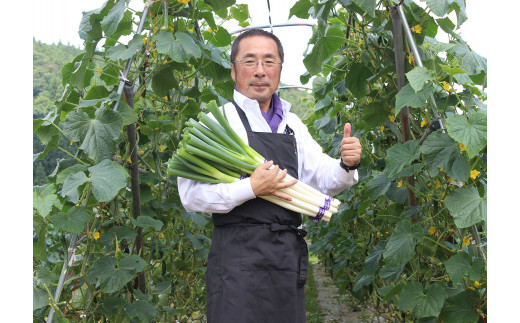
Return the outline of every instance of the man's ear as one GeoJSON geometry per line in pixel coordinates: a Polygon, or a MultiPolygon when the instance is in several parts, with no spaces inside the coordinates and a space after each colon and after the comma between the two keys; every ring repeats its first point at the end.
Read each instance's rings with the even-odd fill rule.
{"type": "Polygon", "coordinates": [[[236,83],[236,73],[234,63],[232,63],[230,64],[231,68],[231,76],[234,82],[236,83]]]}

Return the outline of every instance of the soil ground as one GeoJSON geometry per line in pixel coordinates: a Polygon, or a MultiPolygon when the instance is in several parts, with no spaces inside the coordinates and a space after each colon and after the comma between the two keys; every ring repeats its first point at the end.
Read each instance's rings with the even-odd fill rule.
{"type": "Polygon", "coordinates": [[[338,288],[334,284],[330,277],[327,274],[323,265],[318,263],[309,263],[313,268],[314,279],[318,293],[318,301],[323,314],[323,323],[351,323],[372,322],[382,323],[387,322],[382,318],[378,318],[368,309],[353,308],[353,306],[356,302],[351,295],[340,295],[338,288]]]}

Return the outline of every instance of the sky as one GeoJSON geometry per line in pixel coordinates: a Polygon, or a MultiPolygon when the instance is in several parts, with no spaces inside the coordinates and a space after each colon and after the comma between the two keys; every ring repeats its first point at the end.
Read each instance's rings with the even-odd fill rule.
{"type": "MultiPolygon", "coordinates": [[[[53,0],[39,1],[33,0],[33,37],[45,43],[56,43],[60,41],[65,44],[69,44],[79,47],[83,44],[77,32],[83,11],[88,11],[99,8],[106,0],[53,0]]],[[[284,84],[301,86],[300,75],[304,73],[303,56],[308,41],[312,34],[312,28],[303,26],[273,28],[274,32],[280,39],[284,47],[285,59],[281,80],[284,84]]],[[[484,0],[468,0],[467,9],[468,19],[462,26],[460,31],[464,39],[481,55],[486,57],[489,47],[486,46],[485,25],[480,23],[485,12],[484,0]]],[[[313,19],[303,20],[294,16],[288,19],[290,9],[295,1],[279,0],[270,0],[271,20],[273,25],[284,23],[315,23],[313,19]]],[[[248,4],[250,15],[250,22],[251,26],[269,25],[269,13],[267,1],[257,0],[240,0],[236,2],[248,4]]],[[[130,8],[141,11],[144,6],[143,0],[132,0],[128,3],[130,8]]],[[[242,28],[232,22],[223,25],[230,33],[242,28]]],[[[440,40],[447,41],[447,38],[440,37],[440,40]]],[[[311,81],[304,86],[311,87],[311,81]]]]}
{"type": "MultiPolygon", "coordinates": [[[[1,49],[2,75],[0,82],[2,115],[0,131],[2,154],[0,158],[4,188],[1,194],[3,209],[1,245],[11,247],[3,249],[3,260],[7,265],[2,267],[2,273],[18,279],[7,279],[7,294],[13,306],[3,304],[14,310],[8,311],[3,315],[4,321],[11,315],[16,315],[16,321],[22,321],[19,315],[27,315],[27,322],[32,318],[27,306],[31,302],[32,279],[31,241],[32,233],[32,204],[28,201],[32,195],[32,131],[31,126],[32,108],[32,38],[48,43],[69,43],[76,46],[81,45],[77,31],[83,12],[99,8],[104,0],[35,0],[31,2],[6,1],[2,7],[4,14],[0,24],[3,32],[1,49]],[[21,202],[19,196],[25,196],[21,202]]],[[[514,26],[520,11],[520,2],[514,1],[466,0],[468,20],[461,28],[462,36],[476,52],[488,59],[488,166],[488,183],[490,188],[488,192],[488,240],[495,242],[488,245],[488,283],[495,288],[489,290],[488,309],[495,321],[500,322],[500,317],[516,317],[516,297],[504,297],[519,269],[513,262],[517,257],[511,253],[520,225],[520,218],[514,201],[518,200],[518,190],[516,186],[520,179],[516,170],[518,162],[516,132],[520,109],[516,97],[520,70],[515,60],[518,29],[514,26]]],[[[311,33],[308,27],[275,28],[275,33],[282,39],[287,57],[282,79],[283,83],[298,84],[300,75],[305,71],[301,64],[303,51],[311,33]]],[[[267,1],[242,1],[237,3],[248,3],[252,18],[251,25],[268,24],[267,1]]],[[[287,22],[289,9],[296,0],[270,0],[273,24],[287,22]]],[[[142,8],[142,0],[131,0],[129,6],[135,9],[142,8]]]]}

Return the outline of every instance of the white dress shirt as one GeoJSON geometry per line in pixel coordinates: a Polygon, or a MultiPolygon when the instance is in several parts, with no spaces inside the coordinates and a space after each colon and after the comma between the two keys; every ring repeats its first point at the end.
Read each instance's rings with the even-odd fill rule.
{"type": "MultiPolygon", "coordinates": [[[[287,125],[293,129],[297,145],[298,161],[298,179],[327,195],[335,195],[358,182],[358,170],[347,172],[341,168],[339,159],[332,158],[323,152],[322,148],[311,136],[307,128],[295,113],[289,112],[291,104],[282,99],[283,118],[278,128],[278,133],[283,133],[287,125]]],[[[190,212],[226,213],[245,202],[256,197],[253,192],[249,177],[232,183],[207,183],[178,177],[178,189],[181,201],[186,210],[190,212]]],[[[269,125],[262,115],[257,101],[249,99],[235,90],[234,95],[234,100],[245,113],[253,132],[271,132],[269,125]]],[[[230,102],[219,109],[225,109],[225,114],[231,126],[244,141],[248,143],[247,133],[238,114],[234,105],[230,102]]]]}

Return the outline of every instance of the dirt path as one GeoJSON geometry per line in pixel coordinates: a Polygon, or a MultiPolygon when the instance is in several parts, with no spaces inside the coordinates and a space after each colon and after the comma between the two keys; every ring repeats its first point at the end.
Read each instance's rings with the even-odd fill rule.
{"type": "Polygon", "coordinates": [[[312,263],[315,281],[318,292],[318,297],[319,303],[324,315],[323,323],[346,323],[375,322],[381,323],[386,322],[384,319],[375,317],[372,312],[365,309],[361,309],[353,310],[352,305],[356,303],[353,301],[353,297],[349,295],[340,295],[339,291],[325,271],[324,266],[318,263],[312,263]]]}

